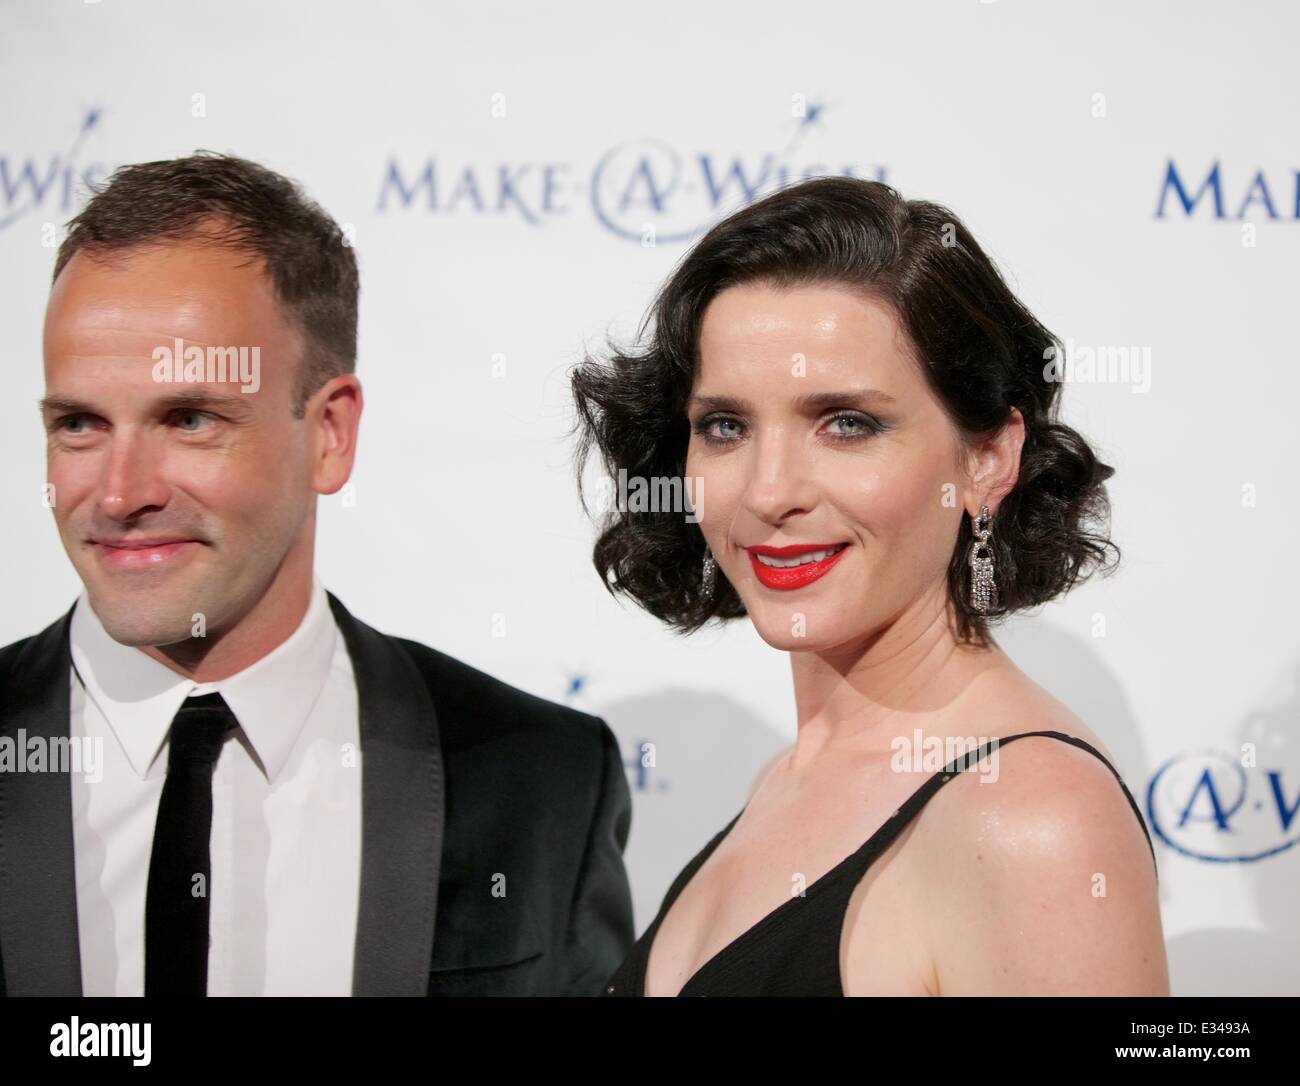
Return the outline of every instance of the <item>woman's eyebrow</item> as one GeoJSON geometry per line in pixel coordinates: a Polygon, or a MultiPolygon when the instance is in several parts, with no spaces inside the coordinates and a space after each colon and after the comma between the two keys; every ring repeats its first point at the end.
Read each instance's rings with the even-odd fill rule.
{"type": "Polygon", "coordinates": [[[739,413],[749,410],[748,402],[738,398],[727,396],[692,396],[687,403],[688,409],[694,407],[711,411],[727,410],[739,413]]]}
{"type": "MultiPolygon", "coordinates": [[[[800,411],[819,411],[838,406],[896,406],[898,402],[894,396],[882,390],[871,388],[862,388],[849,390],[813,393],[798,398],[793,402],[800,411]]],[[[717,411],[725,410],[742,413],[751,409],[748,401],[730,396],[707,395],[690,397],[687,407],[717,411]]]]}
{"type": "Polygon", "coordinates": [[[861,405],[896,406],[897,400],[890,394],[882,390],[870,388],[863,388],[838,392],[827,392],[810,394],[799,398],[796,403],[803,410],[823,410],[834,406],[861,405]]]}

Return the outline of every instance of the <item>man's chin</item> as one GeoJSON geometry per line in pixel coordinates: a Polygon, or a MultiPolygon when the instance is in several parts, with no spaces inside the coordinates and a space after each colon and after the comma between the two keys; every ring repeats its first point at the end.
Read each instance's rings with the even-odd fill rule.
{"type": "Polygon", "coordinates": [[[101,615],[101,621],[106,631],[113,640],[125,646],[142,648],[147,647],[163,648],[192,640],[194,636],[189,626],[178,628],[173,625],[165,626],[132,620],[121,622],[106,620],[101,615]]]}
{"type": "Polygon", "coordinates": [[[163,647],[189,641],[206,635],[207,617],[200,606],[193,605],[192,601],[169,605],[165,597],[159,592],[136,599],[134,594],[88,592],[90,603],[105,630],[114,641],[130,647],[163,647]]]}

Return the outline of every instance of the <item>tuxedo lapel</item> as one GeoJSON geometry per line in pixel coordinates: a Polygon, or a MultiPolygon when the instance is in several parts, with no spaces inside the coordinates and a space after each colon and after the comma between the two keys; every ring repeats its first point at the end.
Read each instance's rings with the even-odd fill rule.
{"type": "Polygon", "coordinates": [[[0,694],[5,710],[0,716],[0,734],[19,760],[33,738],[39,739],[47,754],[47,771],[0,771],[0,944],[3,948],[4,992],[8,995],[82,995],[75,876],[71,773],[49,770],[50,761],[70,735],[70,611],[61,619],[29,640],[20,650],[0,694]]]}
{"type": "Polygon", "coordinates": [[[353,995],[426,995],[429,981],[445,821],[444,770],[433,703],[419,671],[396,642],[355,619],[331,593],[328,598],[352,660],[358,696],[362,784],[362,846],[360,896],[355,947],[353,995]]]}
{"type": "MultiPolygon", "coordinates": [[[[351,658],[357,687],[362,770],[362,860],[353,985],[354,995],[425,995],[428,987],[444,831],[444,775],[433,703],[418,671],[397,643],[353,618],[335,596],[328,598],[351,658]]],[[[76,896],[71,779],[67,772],[0,772],[0,946],[3,950],[3,995],[82,995],[76,896]]],[[[1,692],[0,735],[13,744],[15,756],[35,737],[50,751],[70,735],[70,612],[22,646],[1,692]]]]}

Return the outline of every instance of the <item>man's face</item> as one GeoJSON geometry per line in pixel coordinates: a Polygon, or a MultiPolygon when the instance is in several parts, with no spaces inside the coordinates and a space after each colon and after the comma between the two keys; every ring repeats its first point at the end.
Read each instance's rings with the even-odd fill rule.
{"type": "Polygon", "coordinates": [[[97,257],[78,251],[59,275],[50,296],[44,331],[46,397],[41,408],[47,434],[47,472],[59,534],[97,615],[113,638],[127,645],[166,646],[189,638],[201,614],[208,636],[233,628],[268,591],[288,556],[310,551],[314,531],[315,447],[312,414],[295,420],[293,399],[302,347],[298,333],[282,316],[260,259],[200,239],[153,244],[97,257]],[[237,367],[222,380],[207,363],[186,375],[159,363],[173,355],[177,339],[208,356],[208,347],[259,348],[258,382],[242,381],[237,367]],[[181,380],[158,379],[168,369],[181,380]]]}

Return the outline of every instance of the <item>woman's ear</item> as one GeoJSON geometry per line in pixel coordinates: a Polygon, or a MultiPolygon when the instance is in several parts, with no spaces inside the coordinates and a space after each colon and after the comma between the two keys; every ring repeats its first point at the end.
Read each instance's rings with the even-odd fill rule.
{"type": "Polygon", "coordinates": [[[981,505],[988,505],[991,514],[995,514],[1002,500],[1014,487],[1019,477],[1020,462],[1025,436],[1024,418],[1018,408],[1012,407],[1008,420],[998,431],[982,440],[973,450],[970,458],[967,491],[965,506],[972,517],[978,516],[981,505]]]}

